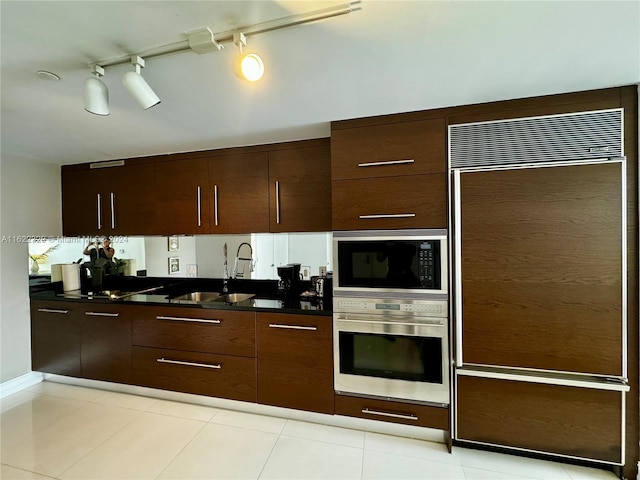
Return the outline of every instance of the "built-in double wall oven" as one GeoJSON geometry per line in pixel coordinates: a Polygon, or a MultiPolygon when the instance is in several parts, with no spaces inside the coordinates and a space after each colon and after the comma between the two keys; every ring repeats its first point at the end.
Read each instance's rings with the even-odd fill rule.
{"type": "Polygon", "coordinates": [[[448,404],[450,400],[449,383],[449,349],[447,251],[446,230],[396,230],[398,231],[333,232],[334,270],[334,370],[335,390],[340,393],[432,404],[448,404]]]}

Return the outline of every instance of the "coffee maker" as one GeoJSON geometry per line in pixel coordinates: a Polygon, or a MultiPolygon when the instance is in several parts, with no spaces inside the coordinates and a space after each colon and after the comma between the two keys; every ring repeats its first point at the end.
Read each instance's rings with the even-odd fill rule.
{"type": "Polygon", "coordinates": [[[280,278],[278,282],[278,295],[287,298],[291,298],[298,297],[302,291],[301,276],[300,272],[301,264],[297,263],[289,264],[277,267],[277,272],[280,278]]]}

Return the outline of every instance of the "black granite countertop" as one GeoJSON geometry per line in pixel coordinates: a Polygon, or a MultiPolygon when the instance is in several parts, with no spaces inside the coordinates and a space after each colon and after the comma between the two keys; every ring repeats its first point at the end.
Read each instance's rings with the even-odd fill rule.
{"type": "Polygon", "coordinates": [[[151,305],[159,305],[175,307],[218,309],[224,310],[265,311],[276,313],[287,313],[332,316],[332,303],[330,299],[303,298],[279,298],[277,294],[277,282],[265,280],[234,280],[229,282],[229,292],[240,292],[254,294],[253,298],[233,303],[208,301],[198,302],[173,299],[177,296],[194,291],[203,291],[218,292],[222,291],[222,279],[178,279],[154,278],[121,277],[119,282],[112,280],[108,290],[95,293],[87,290],[79,290],[63,292],[61,282],[41,283],[31,289],[30,296],[32,300],[61,301],[151,305]],[[116,290],[124,297],[112,299],[108,293],[116,290]],[[146,289],[145,293],[134,293],[146,289]]]}

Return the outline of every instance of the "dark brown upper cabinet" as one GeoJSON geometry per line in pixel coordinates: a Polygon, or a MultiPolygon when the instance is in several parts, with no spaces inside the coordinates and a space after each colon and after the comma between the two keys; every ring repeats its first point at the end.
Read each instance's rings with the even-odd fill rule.
{"type": "Polygon", "coordinates": [[[417,120],[411,120],[402,115],[395,115],[390,118],[365,119],[332,123],[331,156],[332,191],[332,230],[392,229],[413,228],[447,228],[446,147],[446,121],[441,117],[417,120]]]}
{"type": "Polygon", "coordinates": [[[330,152],[329,141],[325,145],[275,150],[269,152],[269,194],[270,232],[289,232],[304,231],[315,232],[331,230],[331,185],[330,152]]]}
{"type": "Polygon", "coordinates": [[[156,227],[155,182],[155,165],[151,163],[126,163],[122,161],[113,166],[94,168],[89,165],[62,167],[62,198],[63,232],[65,236],[103,235],[125,234],[130,235],[153,234],[156,227]]]}
{"type": "Polygon", "coordinates": [[[332,163],[332,180],[438,173],[444,173],[446,169],[446,127],[444,117],[425,120],[413,121],[396,121],[392,123],[348,128],[348,122],[338,122],[332,125],[331,149],[332,163]]]}
{"type": "Polygon", "coordinates": [[[268,175],[269,169],[268,154],[265,150],[253,152],[217,156],[209,158],[210,233],[218,233],[231,234],[269,232],[269,190],[268,175]]]}
{"type": "Polygon", "coordinates": [[[156,203],[159,214],[157,220],[156,233],[167,235],[180,234],[209,234],[210,223],[209,161],[205,158],[195,158],[197,159],[169,160],[156,163],[156,203]]]}

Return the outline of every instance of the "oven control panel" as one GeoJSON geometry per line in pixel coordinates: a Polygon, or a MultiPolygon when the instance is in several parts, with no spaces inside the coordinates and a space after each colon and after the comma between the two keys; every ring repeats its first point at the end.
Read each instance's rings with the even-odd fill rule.
{"type": "Polygon", "coordinates": [[[339,312],[359,312],[370,313],[391,314],[395,313],[400,314],[412,314],[424,316],[446,317],[448,314],[448,301],[381,301],[356,299],[350,298],[346,299],[342,298],[334,298],[334,311],[339,312]]]}

